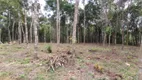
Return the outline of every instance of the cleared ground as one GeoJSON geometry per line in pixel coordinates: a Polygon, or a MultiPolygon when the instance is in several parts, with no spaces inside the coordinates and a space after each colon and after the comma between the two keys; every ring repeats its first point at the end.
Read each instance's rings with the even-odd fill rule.
{"type": "Polygon", "coordinates": [[[139,68],[138,66],[139,62],[138,55],[139,47],[129,46],[125,46],[124,50],[121,50],[121,46],[117,45],[118,46],[108,46],[102,47],[101,45],[95,44],[74,44],[76,45],[68,44],[59,44],[61,45],[46,43],[40,43],[38,47],[38,55],[39,59],[37,60],[33,59],[34,49],[34,44],[29,44],[27,49],[27,45],[23,44],[20,45],[16,44],[11,45],[7,44],[4,44],[0,45],[0,80],[138,80],[138,76],[139,68]],[[63,66],[59,68],[54,71],[51,69],[47,71],[47,61],[49,57],[49,56],[53,55],[55,56],[71,50],[75,50],[76,51],[72,54],[75,54],[74,61],[72,64],[70,64],[63,66]],[[48,53],[47,50],[47,46],[51,46],[52,52],[53,53],[48,53]]]}

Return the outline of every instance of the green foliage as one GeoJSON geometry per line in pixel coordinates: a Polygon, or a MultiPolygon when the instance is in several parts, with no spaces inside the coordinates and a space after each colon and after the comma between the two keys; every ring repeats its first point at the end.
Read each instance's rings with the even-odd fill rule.
{"type": "Polygon", "coordinates": [[[30,59],[29,58],[25,58],[25,59],[18,61],[22,64],[26,64],[30,63],[30,59]]]}
{"type": "Polygon", "coordinates": [[[0,76],[4,76],[2,77],[7,76],[8,76],[12,73],[8,72],[0,72],[0,76]]]}
{"type": "Polygon", "coordinates": [[[46,47],[46,51],[48,51],[48,53],[52,53],[52,49],[50,45],[47,45],[46,47]]]}
{"type": "Polygon", "coordinates": [[[45,80],[45,79],[42,75],[38,75],[35,80],[45,80]]]}
{"type": "Polygon", "coordinates": [[[89,49],[89,50],[97,52],[98,51],[111,51],[109,50],[111,49],[107,48],[95,47],[96,48],[89,49]]]}
{"type": "Polygon", "coordinates": [[[21,74],[18,79],[19,80],[27,80],[27,75],[25,74],[21,74]]]}
{"type": "Polygon", "coordinates": [[[70,80],[77,80],[75,78],[71,77],[70,80]]]}
{"type": "Polygon", "coordinates": [[[108,26],[105,28],[105,32],[109,35],[111,35],[112,29],[112,27],[108,26]]]}

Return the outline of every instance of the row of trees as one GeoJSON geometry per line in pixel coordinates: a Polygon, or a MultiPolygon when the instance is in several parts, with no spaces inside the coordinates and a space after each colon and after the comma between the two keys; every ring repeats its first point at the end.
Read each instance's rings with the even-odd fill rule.
{"type": "Polygon", "coordinates": [[[19,44],[23,42],[27,44],[29,43],[29,34],[30,36],[30,37],[31,43],[33,39],[32,36],[34,34],[35,50],[35,54],[34,57],[37,58],[37,52],[38,36],[39,19],[38,15],[39,17],[39,12],[40,6],[37,0],[36,1],[29,4],[28,0],[1,0],[0,3],[0,23],[1,21],[0,30],[0,34],[1,36],[0,41],[1,39],[4,43],[4,41],[8,41],[10,43],[13,41],[18,40],[19,44]],[[28,12],[32,13],[31,14],[31,17],[28,17],[28,12]],[[29,27],[28,19],[30,19],[30,24],[31,24],[29,27]],[[29,33],[30,31],[30,35],[29,33]],[[33,31],[34,29],[34,32],[33,31]]]}
{"type": "Polygon", "coordinates": [[[49,11],[53,13],[54,14],[45,15],[39,14],[39,10],[40,6],[38,2],[32,3],[30,1],[26,0],[0,0],[0,42],[7,42],[18,41],[19,43],[23,43],[36,42],[35,46],[36,44],[37,46],[38,41],[43,42],[47,42],[68,43],[103,43],[104,46],[106,43],[111,44],[122,44],[122,47],[124,44],[129,45],[140,45],[141,43],[142,37],[141,32],[142,34],[142,1],[138,0],[119,0],[116,2],[113,0],[106,0],[108,1],[100,0],[87,0],[89,1],[82,0],[82,2],[80,2],[81,0],[45,0],[46,2],[45,10],[48,12],[49,11]],[[79,2],[84,5],[80,9],[79,3],[79,2]]]}
{"type": "MultiPolygon", "coordinates": [[[[56,6],[56,0],[47,0],[46,2],[47,4],[46,9],[54,12],[52,16],[49,19],[50,22],[52,27],[57,30],[52,31],[53,33],[60,32],[61,29],[61,42],[69,42],[70,40],[71,39],[73,43],[77,42],[80,43],[84,42],[91,43],[95,42],[98,43],[103,43],[104,45],[107,43],[112,44],[110,43],[117,44],[122,44],[122,47],[124,44],[129,45],[140,45],[141,43],[141,37],[142,17],[142,2],[137,0],[119,0],[116,2],[113,1],[115,0],[109,0],[105,1],[101,0],[88,0],[88,2],[89,3],[85,4],[85,0],[83,0],[82,4],[84,5],[84,9],[78,8],[79,1],[77,0],[76,0],[75,4],[70,1],[65,1],[67,0],[61,1],[60,2],[60,11],[58,10],[58,6],[56,6]],[[60,14],[60,16],[59,23],[61,19],[61,28],[59,29],[55,27],[53,27],[57,25],[54,25],[55,19],[58,21],[56,17],[56,11],[58,15],[59,12],[60,14]]],[[[56,41],[56,40],[55,36],[53,39],[55,43],[56,41]]],[[[58,38],[57,38],[58,41],[60,39],[58,38]]]]}

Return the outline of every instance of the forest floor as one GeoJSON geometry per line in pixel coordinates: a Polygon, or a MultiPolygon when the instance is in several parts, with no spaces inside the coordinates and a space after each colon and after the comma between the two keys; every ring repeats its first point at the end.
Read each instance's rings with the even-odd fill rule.
{"type": "Polygon", "coordinates": [[[19,44],[0,44],[0,80],[138,80],[139,66],[138,68],[139,60],[138,55],[139,47],[129,46],[125,46],[124,50],[121,50],[121,45],[113,46],[107,46],[103,47],[102,45],[96,44],[60,44],[60,45],[48,43],[40,43],[38,46],[38,55],[39,59],[33,59],[34,48],[34,44],[29,44],[27,49],[26,44],[17,45],[19,44]],[[74,60],[72,64],[65,65],[56,69],[53,71],[52,69],[48,70],[46,65],[48,60],[49,56],[54,55],[56,56],[73,49],[76,51],[72,54],[75,54],[74,60]],[[52,52],[52,53],[45,52],[48,46],[51,46],[52,52]]]}

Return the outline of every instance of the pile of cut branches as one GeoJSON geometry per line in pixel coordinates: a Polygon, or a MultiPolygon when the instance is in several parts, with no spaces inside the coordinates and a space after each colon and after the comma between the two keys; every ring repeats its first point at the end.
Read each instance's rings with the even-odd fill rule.
{"type": "Polygon", "coordinates": [[[63,51],[65,52],[61,52],[57,55],[50,56],[48,59],[48,62],[46,63],[47,65],[47,70],[53,69],[51,70],[56,71],[54,70],[60,67],[64,67],[65,65],[74,64],[75,51],[63,51]]]}

